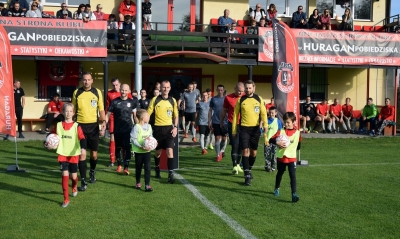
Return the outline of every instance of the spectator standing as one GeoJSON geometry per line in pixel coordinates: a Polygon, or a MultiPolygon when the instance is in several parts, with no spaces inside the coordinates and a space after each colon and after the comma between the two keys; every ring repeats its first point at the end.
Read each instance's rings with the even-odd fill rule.
{"type": "Polygon", "coordinates": [[[258,3],[257,2],[255,10],[251,11],[250,15],[250,19],[251,21],[254,20],[258,23],[259,23],[261,18],[265,18],[267,16],[264,9],[261,9],[261,5],[258,3]]]}
{"type": "Polygon", "coordinates": [[[32,3],[31,8],[31,10],[27,11],[25,17],[32,18],[42,18],[42,14],[40,10],[38,8],[38,4],[36,3],[32,3]]]}
{"type": "MultiPolygon", "coordinates": [[[[300,119],[302,120],[303,132],[305,133],[309,133],[311,130],[310,124],[309,122],[315,119],[316,112],[316,108],[314,104],[311,102],[311,98],[312,97],[308,96],[306,97],[306,101],[300,105],[300,119]]],[[[315,126],[314,129],[316,128],[315,126]]]]}
{"type": "Polygon", "coordinates": [[[36,3],[38,6],[38,10],[40,10],[40,12],[43,12],[43,6],[39,0],[33,0],[29,2],[29,6],[32,6],[32,3],[36,3]]]}
{"type": "Polygon", "coordinates": [[[27,1],[25,0],[11,0],[9,4],[8,3],[9,9],[10,10],[15,7],[16,2],[17,3],[19,4],[19,8],[24,12],[27,12],[25,11],[29,10],[29,5],[27,1]]]}
{"type": "Polygon", "coordinates": [[[226,140],[221,139],[227,134],[227,130],[223,123],[225,117],[221,120],[221,113],[223,109],[223,105],[225,98],[224,94],[225,90],[223,85],[217,85],[217,96],[214,96],[210,101],[208,117],[208,123],[210,130],[214,131],[215,141],[215,150],[217,155],[216,160],[218,162],[222,160],[223,156],[221,149],[225,148],[226,140]]]}
{"type": "Polygon", "coordinates": [[[291,27],[294,28],[303,28],[308,29],[309,27],[308,28],[307,16],[305,12],[303,12],[303,6],[301,5],[299,6],[298,7],[298,11],[297,11],[292,14],[292,18],[291,27]]]}
{"type": "Polygon", "coordinates": [[[206,147],[207,146],[210,132],[210,129],[208,125],[208,117],[210,106],[209,96],[207,92],[203,92],[202,95],[202,99],[197,105],[197,121],[196,119],[199,128],[200,140],[200,144],[202,151],[203,155],[208,153],[206,147]]]}
{"type": "Polygon", "coordinates": [[[362,116],[360,120],[360,125],[358,133],[364,133],[364,127],[366,122],[370,122],[370,135],[374,135],[375,133],[375,128],[376,120],[378,112],[377,108],[375,104],[373,104],[373,100],[372,98],[368,98],[367,100],[367,104],[364,107],[362,111],[362,116]]]}
{"type": "Polygon", "coordinates": [[[339,30],[347,30],[352,31],[353,29],[353,20],[351,16],[351,12],[349,8],[346,8],[345,11],[344,15],[342,15],[342,21],[340,25],[339,26],[339,30]]]}
{"type": "MultiPolygon", "coordinates": [[[[110,14],[107,23],[107,28],[110,29],[118,29],[118,23],[117,23],[115,14],[110,14]]],[[[109,39],[116,40],[117,42],[118,38],[118,34],[116,33],[107,33],[108,40],[109,39]]],[[[114,47],[118,45],[110,44],[110,49],[112,50],[116,49],[116,47],[114,47]]]]}
{"type": "Polygon", "coordinates": [[[146,23],[147,29],[148,30],[152,30],[152,2],[151,4],[150,0],[145,0],[142,4],[142,12],[145,25],[146,23]]]}
{"type": "Polygon", "coordinates": [[[4,3],[0,3],[0,16],[3,16],[8,17],[9,15],[8,10],[4,7],[4,3]]]}
{"type": "Polygon", "coordinates": [[[20,4],[21,3],[17,2],[13,5],[15,6],[9,10],[9,13],[8,11],[10,17],[25,17],[25,11],[24,11],[20,8],[20,4]]]}
{"type": "Polygon", "coordinates": [[[341,123],[343,128],[347,134],[347,128],[343,119],[343,114],[342,107],[339,103],[338,99],[334,98],[334,103],[330,105],[329,113],[332,120],[333,129],[333,133],[339,132],[339,125],[336,129],[336,122],[341,123]]]}
{"type": "Polygon", "coordinates": [[[297,193],[296,167],[297,156],[296,151],[300,149],[301,136],[300,131],[296,130],[294,124],[296,120],[296,115],[292,112],[288,112],[283,115],[283,117],[285,128],[277,132],[269,141],[269,142],[278,146],[277,155],[277,164],[278,172],[276,176],[274,196],[280,196],[280,185],[283,175],[286,170],[286,167],[288,167],[291,188],[292,194],[292,202],[296,202],[299,201],[299,197],[297,193]],[[285,135],[289,137],[291,143],[288,147],[283,141],[276,139],[281,135],[285,135]]]}
{"type": "MultiPolygon", "coordinates": [[[[24,90],[19,86],[21,85],[19,80],[15,78],[14,83],[14,96],[15,112],[17,120],[18,127],[18,131],[19,135],[18,138],[25,138],[23,134],[22,133],[22,123],[23,109],[25,105],[25,95],[24,90]]],[[[4,139],[5,140],[9,139],[9,135],[6,135],[4,139]]]]}
{"type": "Polygon", "coordinates": [[[269,8],[267,11],[266,17],[266,21],[269,27],[270,26],[271,28],[272,24],[272,19],[277,19],[277,12],[275,4],[271,4],[270,3],[269,8]]]}
{"type": "Polygon", "coordinates": [[[115,145],[116,151],[115,156],[118,165],[117,172],[121,172],[121,168],[122,160],[124,163],[124,174],[129,176],[129,166],[131,158],[131,144],[130,140],[131,136],[130,134],[134,124],[134,121],[137,122],[136,115],[136,111],[138,107],[138,101],[136,97],[128,98],[130,91],[130,87],[126,84],[122,84],[120,90],[120,97],[113,99],[108,109],[107,119],[110,119],[111,114],[113,114],[114,128],[114,133],[115,145]],[[123,149],[124,155],[121,155],[121,149],[123,149]]]}
{"type": "Polygon", "coordinates": [[[104,17],[104,12],[102,12],[103,7],[102,6],[101,4],[97,4],[96,9],[97,10],[93,12],[94,16],[95,14],[96,20],[105,20],[104,17]]]}
{"type": "Polygon", "coordinates": [[[263,123],[264,129],[268,129],[268,121],[263,101],[261,97],[254,93],[255,91],[255,83],[251,80],[249,80],[244,83],[246,95],[241,97],[236,103],[232,123],[232,137],[236,137],[239,115],[240,113],[240,139],[243,151],[242,156],[243,154],[242,160],[245,177],[245,185],[250,187],[252,177],[251,170],[256,160],[258,146],[260,135],[260,119],[263,123]]]}
{"type": "Polygon", "coordinates": [[[232,18],[229,17],[230,11],[229,9],[225,9],[224,11],[224,15],[219,17],[218,22],[219,27],[220,31],[220,32],[225,33],[228,31],[230,25],[234,22],[232,18]]]}
{"type": "Polygon", "coordinates": [[[331,130],[332,120],[329,116],[328,106],[327,104],[328,100],[326,99],[325,99],[320,103],[318,104],[316,108],[316,112],[317,116],[315,118],[316,124],[314,128],[315,131],[317,127],[319,122],[321,123],[323,131],[321,132],[326,133],[331,133],[330,128],[331,130]],[[325,128],[325,122],[328,122],[328,128],[326,131],[325,128]]]}
{"type": "Polygon", "coordinates": [[[146,110],[148,109],[149,105],[150,99],[148,99],[146,98],[147,94],[145,89],[141,89],[140,92],[141,99],[140,97],[139,102],[139,108],[146,110]]]}
{"type": "MultiPolygon", "coordinates": [[[[72,19],[73,17],[71,12],[69,11],[66,3],[62,3],[61,5],[61,9],[56,13],[56,18],[62,19],[72,19]],[[65,11],[67,14],[67,18],[65,16],[65,11]]],[[[76,19],[78,18],[73,18],[76,19]]],[[[78,9],[79,11],[79,8],[78,9]]]]}
{"type": "MultiPolygon", "coordinates": [[[[266,135],[269,142],[270,138],[283,128],[282,122],[276,117],[277,115],[277,111],[276,107],[272,106],[272,107],[268,109],[268,130],[266,135]]],[[[267,172],[270,172],[275,171],[276,155],[276,150],[277,148],[275,144],[264,144],[264,151],[265,167],[264,167],[267,172]]]]}
{"type": "Polygon", "coordinates": [[[85,4],[80,4],[78,7],[77,11],[74,12],[73,17],[75,19],[83,20],[83,14],[85,11],[85,4]]]}
{"type": "Polygon", "coordinates": [[[134,18],[136,17],[136,5],[133,1],[129,0],[124,0],[120,3],[119,10],[119,17],[120,21],[124,20],[125,19],[124,17],[128,15],[134,18]]]}
{"type": "Polygon", "coordinates": [[[321,24],[320,19],[319,13],[318,9],[314,9],[312,14],[310,16],[308,22],[310,28],[313,29],[318,29],[321,24]]]}
{"type": "Polygon", "coordinates": [[[161,86],[162,94],[153,98],[150,103],[148,110],[148,114],[151,115],[154,111],[155,117],[155,121],[153,129],[154,137],[158,143],[154,157],[155,161],[156,169],[156,178],[160,178],[160,170],[159,166],[161,153],[163,149],[166,150],[167,155],[168,159],[167,161],[168,171],[168,183],[173,184],[175,181],[173,174],[174,162],[174,156],[173,151],[174,143],[174,139],[177,135],[178,129],[177,130],[178,120],[178,113],[177,104],[174,98],[168,95],[171,89],[170,81],[163,81],[161,86]]]}
{"type": "Polygon", "coordinates": [[[196,106],[198,102],[197,92],[194,91],[194,87],[192,83],[191,82],[188,86],[188,91],[183,94],[184,109],[185,115],[185,119],[187,123],[187,125],[185,125],[185,131],[184,138],[188,138],[188,133],[190,125],[191,125],[192,137],[193,135],[192,140],[193,142],[197,142],[196,135],[195,121],[196,119],[195,115],[196,113],[196,106]]]}
{"type": "Polygon", "coordinates": [[[58,122],[60,122],[64,120],[64,116],[65,115],[61,114],[63,107],[64,103],[59,99],[60,97],[61,96],[57,93],[55,93],[51,101],[49,102],[47,112],[46,119],[46,123],[45,130],[41,130],[43,131],[41,133],[45,134],[46,133],[50,133],[50,129],[49,131],[51,125],[54,121],[55,120],[58,122]]]}
{"type": "MultiPolygon", "coordinates": [[[[132,21],[132,17],[130,15],[126,15],[124,18],[124,22],[121,23],[119,27],[119,29],[128,30],[135,30],[135,25],[132,21]]],[[[121,33],[123,34],[119,34],[120,40],[134,40],[134,34],[130,33],[121,33]]],[[[126,51],[131,51],[133,48],[133,43],[128,45],[126,44],[122,44],[122,48],[126,51]]]]}
{"type": "MultiPolygon", "coordinates": [[[[97,153],[99,145],[99,136],[103,136],[106,128],[106,117],[104,109],[103,98],[102,93],[99,89],[92,87],[93,79],[89,72],[82,72],[82,80],[83,86],[74,91],[72,99],[72,103],[77,113],[77,122],[81,127],[87,141],[87,147],[90,151],[90,170],[89,174],[91,183],[96,183],[95,172],[98,155],[97,153]],[[100,121],[102,122],[101,131],[99,129],[99,123],[98,114],[100,114],[100,121]]],[[[86,174],[87,169],[86,154],[81,154],[80,160],[78,164],[81,180],[81,186],[78,190],[84,191],[87,189],[86,174]]]]}
{"type": "Polygon", "coordinates": [[[354,127],[356,126],[351,127],[351,123],[350,123],[352,119],[353,115],[353,106],[351,105],[350,104],[351,99],[347,97],[346,99],[346,103],[343,105],[342,106],[343,118],[347,126],[347,130],[346,133],[353,133],[354,127]]]}
{"type": "Polygon", "coordinates": [[[375,136],[379,136],[383,133],[382,132],[387,125],[395,123],[394,121],[395,109],[390,103],[390,98],[385,98],[385,106],[381,109],[376,126],[377,131],[376,132],[375,136]]]}
{"type": "Polygon", "coordinates": [[[142,168],[144,164],[145,192],[152,192],[153,190],[150,185],[151,163],[151,152],[148,148],[144,147],[144,142],[146,138],[151,137],[153,133],[151,125],[149,123],[149,117],[148,112],[140,108],[137,113],[138,121],[133,128],[131,132],[131,136],[132,150],[135,154],[135,165],[136,169],[135,170],[136,184],[135,188],[139,190],[141,189],[141,184],[140,182],[142,168]]]}
{"type": "Polygon", "coordinates": [[[331,25],[330,21],[331,21],[330,11],[329,9],[325,9],[323,14],[321,14],[320,19],[321,24],[322,26],[322,30],[331,30],[331,25]]]}
{"type": "MultiPolygon", "coordinates": [[[[231,156],[233,167],[232,171],[234,174],[238,174],[238,172],[243,172],[240,166],[240,163],[242,155],[241,147],[240,142],[240,130],[239,119],[236,120],[237,123],[236,128],[237,133],[236,137],[232,137],[232,130],[233,126],[232,126],[234,111],[237,101],[243,94],[244,90],[244,86],[242,82],[238,82],[234,89],[234,93],[229,94],[225,97],[223,105],[223,109],[221,113],[220,122],[223,122],[224,118],[227,118],[228,122],[228,132],[229,140],[231,147],[231,156]]],[[[219,125],[222,127],[222,124],[219,125]]]]}

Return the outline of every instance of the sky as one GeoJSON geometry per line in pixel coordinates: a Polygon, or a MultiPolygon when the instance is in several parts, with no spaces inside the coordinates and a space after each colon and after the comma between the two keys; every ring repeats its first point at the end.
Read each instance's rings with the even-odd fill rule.
{"type": "Polygon", "coordinates": [[[391,11],[390,15],[392,16],[398,14],[400,14],[400,1],[398,0],[392,0],[391,3],[391,11]]]}

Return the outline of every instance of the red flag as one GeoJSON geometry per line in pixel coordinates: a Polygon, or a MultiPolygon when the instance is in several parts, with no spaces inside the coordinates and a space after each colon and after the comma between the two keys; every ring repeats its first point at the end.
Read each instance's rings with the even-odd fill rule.
{"type": "Polygon", "coordinates": [[[299,66],[298,45],[295,36],[292,31],[284,22],[272,19],[273,49],[273,67],[272,84],[274,100],[278,110],[278,116],[282,121],[282,115],[288,112],[294,112],[296,119],[295,127],[299,128],[299,86],[299,66]]]}
{"type": "Polygon", "coordinates": [[[0,28],[0,132],[12,136],[16,136],[15,106],[14,103],[14,95],[13,76],[12,63],[10,49],[10,44],[7,33],[2,25],[0,28]]]}

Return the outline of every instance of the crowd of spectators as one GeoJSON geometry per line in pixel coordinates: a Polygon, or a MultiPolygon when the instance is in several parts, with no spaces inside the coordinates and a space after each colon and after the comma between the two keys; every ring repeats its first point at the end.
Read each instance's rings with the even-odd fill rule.
{"type": "Polygon", "coordinates": [[[349,133],[368,134],[372,136],[379,136],[383,134],[383,131],[386,126],[395,124],[394,119],[395,110],[391,104],[389,98],[385,98],[385,106],[381,107],[380,113],[377,107],[373,102],[372,98],[367,98],[367,104],[360,110],[360,114],[356,114],[351,103],[350,105],[351,99],[347,97],[345,104],[341,105],[336,97],[332,104],[328,106],[328,100],[324,99],[316,105],[311,102],[311,97],[307,96],[304,103],[300,104],[300,125],[304,133],[331,133],[335,134],[340,132],[345,133],[349,133]],[[312,128],[310,123],[314,120],[315,124],[313,128],[312,128]],[[360,122],[357,130],[356,126],[356,122],[360,122]],[[322,130],[323,131],[318,131],[320,125],[322,130]],[[369,123],[369,128],[367,128],[367,123],[369,123]]]}

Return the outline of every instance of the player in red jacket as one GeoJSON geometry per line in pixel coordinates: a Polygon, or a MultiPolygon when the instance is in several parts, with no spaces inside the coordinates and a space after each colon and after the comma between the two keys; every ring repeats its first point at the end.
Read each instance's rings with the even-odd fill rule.
{"type": "MultiPolygon", "coordinates": [[[[111,101],[121,96],[120,92],[121,84],[118,78],[114,77],[111,81],[112,85],[113,85],[113,89],[107,92],[106,105],[105,109],[106,113],[107,114],[111,101]]],[[[113,131],[114,133],[114,118],[113,114],[111,114],[109,120],[110,143],[109,145],[110,159],[110,163],[109,167],[110,167],[114,166],[115,160],[115,141],[113,131]]],[[[132,99],[132,96],[130,92],[127,97],[132,99]]]]}
{"type": "Polygon", "coordinates": [[[395,123],[394,122],[395,109],[390,103],[390,98],[385,98],[385,106],[382,108],[378,117],[378,121],[376,125],[376,132],[375,136],[380,136],[383,130],[387,125],[395,123]]]}

